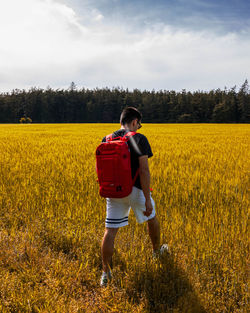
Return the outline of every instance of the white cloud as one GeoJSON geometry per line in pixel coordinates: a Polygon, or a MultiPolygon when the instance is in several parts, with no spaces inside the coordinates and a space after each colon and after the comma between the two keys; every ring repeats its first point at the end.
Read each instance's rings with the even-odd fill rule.
{"type": "MultiPolygon", "coordinates": [[[[39,82],[39,77],[46,68],[48,77],[57,75],[53,70],[58,67],[66,69],[75,64],[77,57],[77,53],[74,49],[79,48],[79,44],[82,36],[87,33],[87,29],[82,26],[78,21],[75,12],[70,8],[51,0],[24,0],[20,1],[10,0],[0,4],[0,37],[3,43],[0,48],[0,60],[1,76],[5,72],[11,73],[14,82],[16,77],[18,80],[23,76],[23,81],[36,78],[39,82]]],[[[23,84],[20,80],[19,84],[23,84]]]]}
{"type": "Polygon", "coordinates": [[[94,19],[94,20],[99,21],[103,20],[104,16],[101,14],[97,14],[94,19]]]}
{"type": "Polygon", "coordinates": [[[202,89],[206,90],[219,87],[238,85],[249,77],[250,61],[248,55],[250,48],[250,39],[235,34],[217,35],[207,32],[178,31],[164,24],[152,25],[145,29],[134,29],[129,26],[108,21],[103,14],[94,7],[86,6],[85,12],[80,20],[75,11],[63,3],[53,0],[11,0],[0,3],[0,37],[2,41],[0,48],[0,91],[33,86],[45,87],[49,86],[66,88],[72,80],[79,86],[94,87],[116,86],[146,89],[174,89],[179,90],[183,88],[190,90],[202,89]]]}

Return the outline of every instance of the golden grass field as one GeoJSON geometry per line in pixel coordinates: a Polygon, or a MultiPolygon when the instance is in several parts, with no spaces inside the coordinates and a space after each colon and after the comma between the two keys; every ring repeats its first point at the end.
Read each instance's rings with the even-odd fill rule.
{"type": "Polygon", "coordinates": [[[36,124],[30,125],[0,125],[0,312],[56,312],[61,313],[92,312],[246,312],[249,298],[248,288],[249,244],[248,236],[249,216],[250,125],[188,124],[144,124],[140,132],[148,136],[154,155],[149,161],[152,179],[153,196],[161,228],[162,243],[169,243],[171,254],[158,261],[153,260],[146,224],[137,225],[132,212],[129,218],[129,226],[118,230],[113,261],[113,281],[106,290],[99,287],[101,269],[100,244],[104,230],[105,210],[105,200],[98,195],[98,186],[95,170],[95,149],[104,136],[119,128],[118,124],[36,124]]]}

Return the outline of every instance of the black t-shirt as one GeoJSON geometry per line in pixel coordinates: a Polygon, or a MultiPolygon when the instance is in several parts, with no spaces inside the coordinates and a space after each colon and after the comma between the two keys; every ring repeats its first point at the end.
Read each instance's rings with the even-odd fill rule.
{"type": "MultiPolygon", "coordinates": [[[[139,159],[138,159],[140,156],[147,155],[148,157],[149,158],[153,156],[153,154],[149,143],[147,139],[143,134],[137,133],[134,136],[129,138],[128,144],[130,149],[131,157],[131,165],[132,177],[133,179],[139,166],[139,159]]],[[[128,131],[124,129],[121,129],[116,131],[112,134],[112,138],[121,137],[123,137],[128,131]]],[[[140,179],[139,174],[134,185],[135,186],[140,189],[141,189],[140,179]]],[[[102,142],[106,142],[106,137],[102,138],[102,142]]]]}

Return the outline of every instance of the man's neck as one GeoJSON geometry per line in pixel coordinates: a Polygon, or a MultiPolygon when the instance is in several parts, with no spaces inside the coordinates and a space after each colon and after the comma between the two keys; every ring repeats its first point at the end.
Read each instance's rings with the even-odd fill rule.
{"type": "Polygon", "coordinates": [[[122,124],[120,129],[125,129],[123,130],[131,131],[128,126],[124,125],[126,126],[123,125],[122,124]]]}
{"type": "Polygon", "coordinates": [[[124,129],[130,131],[130,130],[127,126],[121,125],[121,128],[119,129],[124,129]]]}

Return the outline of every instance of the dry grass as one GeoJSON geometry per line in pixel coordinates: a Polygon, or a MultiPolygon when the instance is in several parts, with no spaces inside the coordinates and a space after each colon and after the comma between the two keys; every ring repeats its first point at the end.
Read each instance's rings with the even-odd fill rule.
{"type": "Polygon", "coordinates": [[[99,282],[101,272],[100,243],[103,235],[105,215],[105,201],[98,196],[95,168],[95,149],[102,137],[116,129],[118,125],[105,124],[61,125],[0,125],[0,312],[7,312],[166,312],[247,312],[248,290],[248,266],[249,248],[248,233],[249,183],[249,125],[179,125],[143,125],[142,131],[149,139],[155,156],[150,161],[153,193],[162,230],[162,242],[167,242],[171,248],[171,255],[158,262],[152,261],[150,244],[145,225],[137,225],[132,213],[129,220],[130,226],[121,229],[118,234],[113,262],[114,281],[107,289],[100,289],[99,282]]]}

